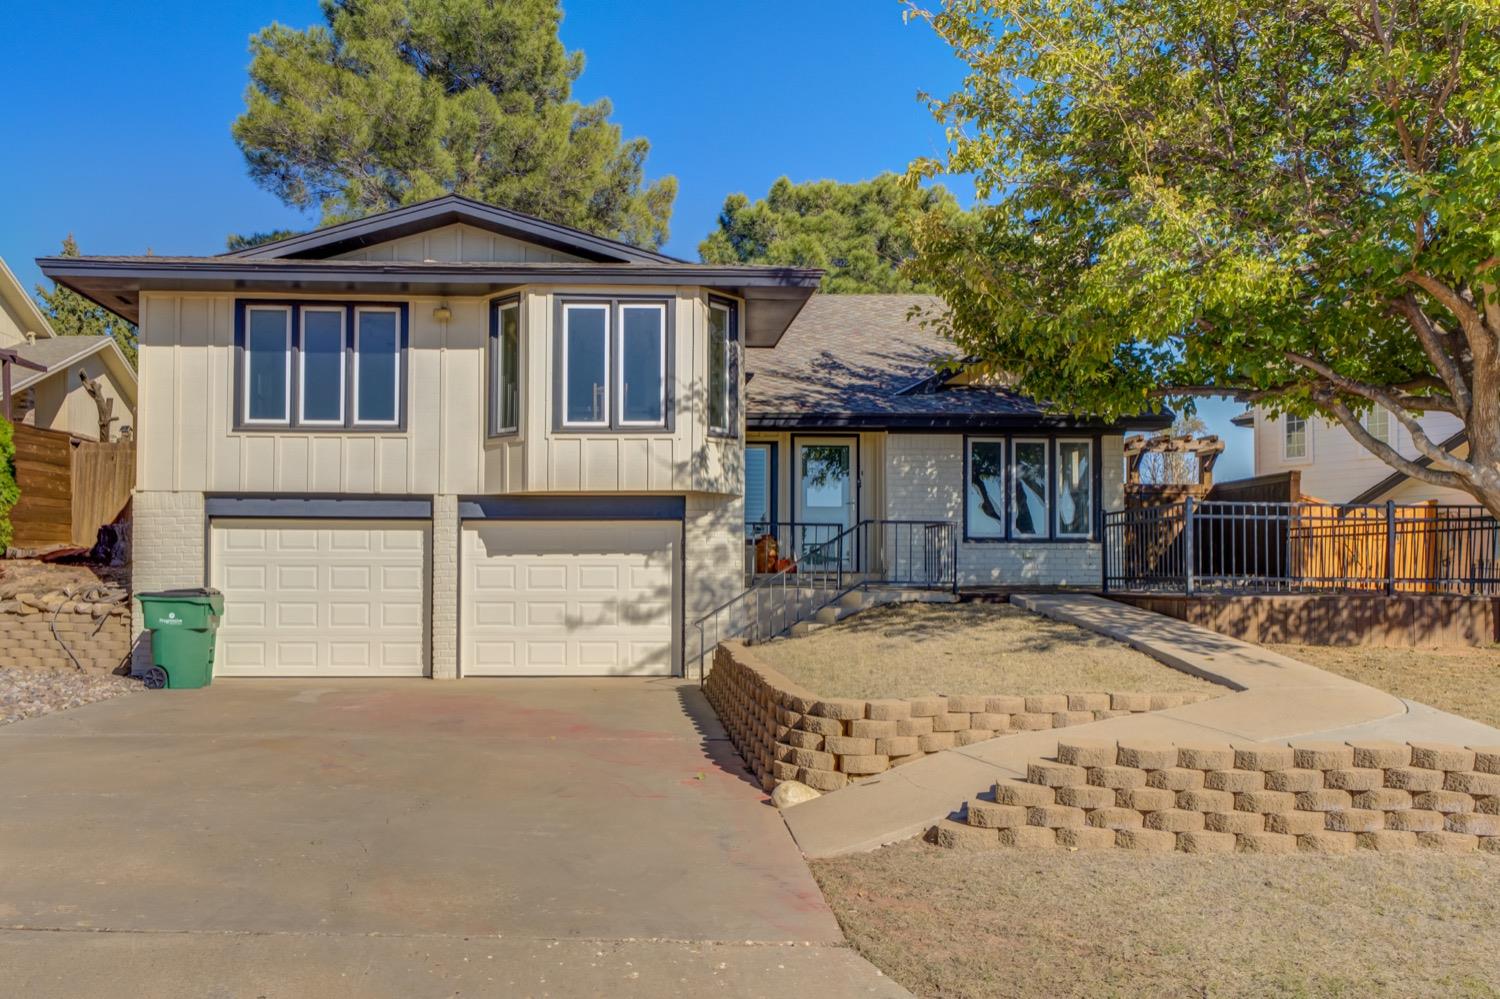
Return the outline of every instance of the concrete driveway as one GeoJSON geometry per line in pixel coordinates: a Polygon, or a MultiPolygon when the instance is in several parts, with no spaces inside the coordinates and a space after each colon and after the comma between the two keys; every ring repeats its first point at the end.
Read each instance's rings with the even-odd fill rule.
{"type": "Polygon", "coordinates": [[[0,728],[0,994],[204,996],[649,995],[905,995],[849,949],[781,820],[748,777],[695,685],[673,680],[237,681],[197,691],[148,692],[0,728]]]}

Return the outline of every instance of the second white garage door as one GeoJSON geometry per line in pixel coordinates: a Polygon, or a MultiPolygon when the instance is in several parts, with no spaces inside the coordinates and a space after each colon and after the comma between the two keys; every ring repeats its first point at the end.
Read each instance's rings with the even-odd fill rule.
{"type": "Polygon", "coordinates": [[[680,524],[674,521],[583,522],[490,521],[465,523],[463,532],[462,607],[460,628],[461,668],[464,675],[669,675],[676,671],[675,623],[679,597],[680,524]]]}
{"type": "Polygon", "coordinates": [[[237,520],[214,521],[211,576],[225,597],[225,614],[219,630],[215,674],[247,676],[420,676],[426,672],[427,553],[431,528],[424,522],[237,520]]]}

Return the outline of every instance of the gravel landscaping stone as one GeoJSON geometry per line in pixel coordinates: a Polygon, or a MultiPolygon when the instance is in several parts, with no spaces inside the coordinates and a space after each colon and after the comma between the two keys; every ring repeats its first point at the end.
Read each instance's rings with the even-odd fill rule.
{"type": "Polygon", "coordinates": [[[135,678],[97,672],[66,669],[32,668],[0,668],[0,724],[6,724],[144,690],[142,683],[135,678]]]}

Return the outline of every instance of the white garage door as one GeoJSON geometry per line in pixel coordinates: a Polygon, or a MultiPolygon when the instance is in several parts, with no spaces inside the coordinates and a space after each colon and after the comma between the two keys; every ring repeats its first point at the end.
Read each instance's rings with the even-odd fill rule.
{"type": "Polygon", "coordinates": [[[220,675],[422,676],[427,670],[427,560],[430,526],[423,522],[243,520],[220,520],[213,523],[212,580],[224,592],[225,614],[219,633],[215,672],[220,675]]]}
{"type": "Polygon", "coordinates": [[[461,626],[462,672],[466,675],[665,675],[675,672],[675,629],[681,530],[678,522],[504,522],[466,522],[463,532],[463,566],[461,626]]]}

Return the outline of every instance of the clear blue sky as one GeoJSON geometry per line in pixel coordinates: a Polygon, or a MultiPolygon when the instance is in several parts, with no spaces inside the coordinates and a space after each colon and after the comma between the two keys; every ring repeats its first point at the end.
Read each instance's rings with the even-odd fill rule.
{"type": "MultiPolygon", "coordinates": [[[[41,279],[32,258],[53,253],[70,231],[85,253],[215,253],[230,232],[312,227],[317,219],[291,210],[250,182],[229,127],[243,107],[249,36],[273,20],[301,28],[322,20],[316,0],[149,0],[9,1],[0,38],[0,92],[7,95],[0,123],[0,254],[27,286],[41,279]]],[[[804,0],[800,3],[730,3],[699,0],[564,0],[563,43],[586,54],[587,66],[575,92],[584,101],[608,96],[625,135],[650,139],[649,175],[675,174],[680,184],[667,251],[692,260],[729,192],[761,196],[776,178],[859,180],[941,151],[944,133],[916,98],[919,91],[945,93],[960,84],[963,68],[923,22],[904,23],[897,0],[804,0]]],[[[1203,407],[1212,429],[1231,442],[1219,469],[1221,479],[1250,474],[1249,435],[1226,422],[1240,407],[1225,403],[1203,407]]]]}

